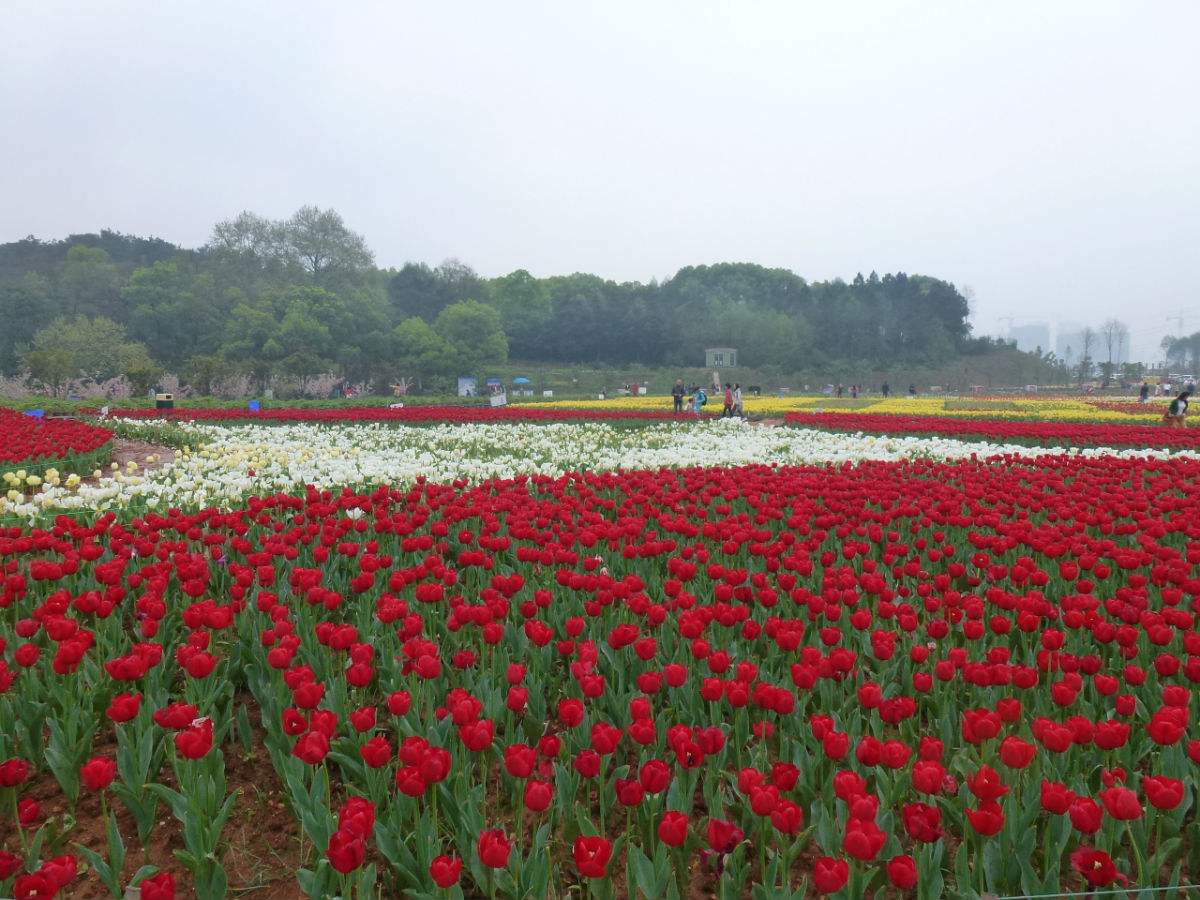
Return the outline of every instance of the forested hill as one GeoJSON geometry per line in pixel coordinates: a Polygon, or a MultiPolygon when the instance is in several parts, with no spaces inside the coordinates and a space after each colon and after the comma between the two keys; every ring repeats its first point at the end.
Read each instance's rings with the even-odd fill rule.
{"type": "Polygon", "coordinates": [[[994,349],[992,342],[970,338],[967,301],[953,285],[936,277],[899,273],[813,283],[788,270],[743,263],[689,266],[662,282],[616,282],[586,273],[537,278],[523,269],[489,280],[457,260],[379,270],[365,239],[348,228],[335,211],[304,207],[287,220],[273,221],[248,213],[215,225],[209,243],[196,250],[110,231],[45,241],[32,237],[0,246],[0,367],[6,375],[27,371],[45,384],[77,377],[110,377],[129,367],[187,373],[238,370],[262,379],[307,377],[334,371],[356,381],[456,375],[507,359],[603,364],[700,365],[705,346],[736,346],[743,365],[786,372],[815,371],[823,364],[861,360],[935,364],[994,349]],[[78,341],[96,325],[94,317],[104,318],[100,331],[126,344],[110,364],[78,362],[79,350],[54,334],[74,334],[78,341]]]}

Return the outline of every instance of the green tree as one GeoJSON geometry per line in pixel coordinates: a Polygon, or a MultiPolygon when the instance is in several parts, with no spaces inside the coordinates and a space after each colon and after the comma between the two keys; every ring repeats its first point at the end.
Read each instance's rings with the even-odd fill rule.
{"type": "Polygon", "coordinates": [[[56,394],[70,380],[81,379],[99,382],[121,375],[132,375],[141,379],[156,367],[143,344],[128,340],[123,326],[102,317],[90,318],[81,316],[73,319],[60,318],[35,334],[29,350],[24,354],[24,361],[34,379],[49,387],[56,394]]]}
{"type": "Polygon", "coordinates": [[[228,360],[239,370],[251,376],[258,384],[260,390],[265,388],[278,362],[286,355],[278,340],[279,322],[276,312],[268,301],[252,301],[247,299],[235,305],[226,323],[223,340],[220,347],[220,355],[228,360]]]}
{"type": "Polygon", "coordinates": [[[202,354],[191,357],[184,366],[183,376],[189,385],[199,394],[203,396],[212,396],[215,387],[225,375],[229,364],[219,355],[211,354],[202,354]]]}
{"type": "Polygon", "coordinates": [[[493,307],[471,300],[450,305],[439,314],[434,324],[434,331],[450,346],[461,372],[476,372],[483,366],[502,363],[508,359],[508,344],[499,313],[493,307]]]}
{"type": "Polygon", "coordinates": [[[422,319],[414,316],[407,319],[395,327],[391,334],[394,373],[400,377],[413,378],[419,382],[428,377],[455,375],[456,355],[450,344],[422,319]]]}
{"type": "Polygon", "coordinates": [[[130,386],[131,392],[136,396],[146,396],[151,389],[156,387],[164,373],[162,367],[148,360],[144,361],[135,361],[123,373],[130,386]]]}
{"type": "Polygon", "coordinates": [[[227,293],[219,291],[210,273],[193,274],[174,260],[135,270],[122,292],[123,303],[131,312],[129,328],[132,337],[146,344],[152,356],[177,370],[192,356],[212,353],[218,348],[222,325],[233,303],[233,298],[227,293]]]}
{"type": "Polygon", "coordinates": [[[552,312],[550,290],[545,283],[535,278],[526,270],[520,269],[502,277],[488,281],[484,299],[500,312],[504,329],[510,343],[510,350],[516,358],[536,357],[545,327],[550,320],[552,312]]]}
{"type": "Polygon", "coordinates": [[[114,319],[121,319],[120,295],[121,275],[116,265],[112,263],[107,252],[101,249],[78,244],[70,247],[57,286],[60,312],[69,317],[83,315],[102,316],[114,319]]]}
{"type": "Polygon", "coordinates": [[[339,213],[332,209],[323,210],[315,206],[302,206],[284,225],[284,234],[289,247],[317,284],[330,285],[348,278],[354,279],[373,266],[373,256],[362,236],[350,230],[339,213]]]}
{"type": "Polygon", "coordinates": [[[413,316],[419,316],[431,324],[448,305],[470,299],[481,300],[486,296],[487,286],[471,267],[451,257],[434,269],[423,263],[409,263],[389,277],[387,291],[395,322],[413,316]]]}
{"type": "Polygon", "coordinates": [[[206,249],[231,278],[249,278],[275,285],[300,281],[331,289],[340,289],[362,285],[373,268],[373,256],[362,235],[350,230],[337,210],[303,206],[286,220],[271,220],[250,212],[243,212],[233,219],[217,222],[206,249]]]}
{"type": "Polygon", "coordinates": [[[78,374],[78,369],[74,355],[68,350],[53,347],[44,349],[29,349],[23,353],[22,360],[29,373],[29,377],[49,389],[53,397],[59,396],[61,389],[78,374]]]}
{"type": "Polygon", "coordinates": [[[21,366],[21,348],[29,343],[35,332],[52,318],[50,302],[50,287],[47,278],[31,271],[20,279],[10,283],[0,282],[0,323],[4,323],[0,331],[0,374],[12,375],[17,373],[21,366]]]}
{"type": "Polygon", "coordinates": [[[300,303],[292,303],[280,323],[276,339],[286,355],[280,364],[281,370],[299,380],[301,392],[305,391],[307,378],[330,371],[332,365],[327,355],[331,349],[329,329],[319,321],[307,305],[300,303]]]}

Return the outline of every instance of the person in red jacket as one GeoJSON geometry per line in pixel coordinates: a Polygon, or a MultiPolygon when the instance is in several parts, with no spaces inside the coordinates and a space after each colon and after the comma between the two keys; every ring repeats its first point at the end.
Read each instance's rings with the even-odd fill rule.
{"type": "Polygon", "coordinates": [[[722,417],[728,417],[733,415],[733,395],[730,383],[725,383],[724,400],[724,409],[722,413],[722,417]]]}

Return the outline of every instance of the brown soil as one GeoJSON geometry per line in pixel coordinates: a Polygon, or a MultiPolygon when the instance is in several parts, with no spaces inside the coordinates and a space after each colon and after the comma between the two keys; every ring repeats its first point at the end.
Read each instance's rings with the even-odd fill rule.
{"type": "MultiPolygon", "coordinates": [[[[131,461],[137,464],[136,474],[148,472],[171,463],[174,459],[174,449],[142,441],[115,438],[113,452],[108,463],[99,468],[106,476],[111,474],[111,463],[117,463],[121,471],[125,471],[127,463],[131,461]]],[[[98,480],[89,475],[82,480],[88,483],[94,483],[98,480]]]]}
{"type": "Polygon", "coordinates": [[[112,461],[117,462],[123,469],[129,461],[135,462],[140,470],[150,470],[158,468],[171,462],[174,458],[174,449],[141,441],[120,439],[116,439],[112,461]],[[155,460],[149,460],[152,455],[155,460]]]}
{"type": "MultiPolygon", "coordinates": [[[[229,881],[229,895],[260,900],[292,900],[305,897],[294,878],[297,869],[313,863],[313,849],[309,841],[302,842],[299,823],[284,801],[285,795],[264,746],[261,729],[255,728],[251,752],[247,754],[239,741],[224,744],[227,790],[238,793],[230,818],[222,833],[222,859],[229,881]]],[[[121,879],[125,886],[140,867],[148,863],[175,875],[177,898],[193,898],[190,874],[174,856],[174,851],[183,849],[182,826],[162,804],[158,808],[158,819],[144,850],[139,846],[135,821],[117,798],[109,797],[109,813],[115,816],[128,855],[121,879]]],[[[75,842],[106,856],[107,852],[105,828],[99,796],[83,790],[74,812],[75,822],[54,853],[43,851],[43,859],[62,853],[76,853],[75,842]]],[[[45,820],[57,819],[60,824],[72,810],[53,775],[42,773],[20,793],[39,802],[45,820]]],[[[59,896],[84,900],[99,900],[110,896],[103,883],[80,856],[78,877],[59,896]]],[[[115,739],[110,735],[93,748],[93,755],[114,756],[116,751],[115,739]]],[[[176,787],[169,764],[158,775],[160,783],[176,787]]],[[[18,837],[6,835],[0,846],[19,853],[18,837]]]]}

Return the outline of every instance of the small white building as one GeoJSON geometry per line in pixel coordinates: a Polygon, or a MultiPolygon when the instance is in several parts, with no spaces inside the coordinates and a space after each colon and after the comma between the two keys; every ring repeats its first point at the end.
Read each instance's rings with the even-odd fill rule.
{"type": "Polygon", "coordinates": [[[720,347],[706,349],[706,360],[705,364],[706,368],[728,368],[737,366],[737,352],[736,348],[720,347]]]}

